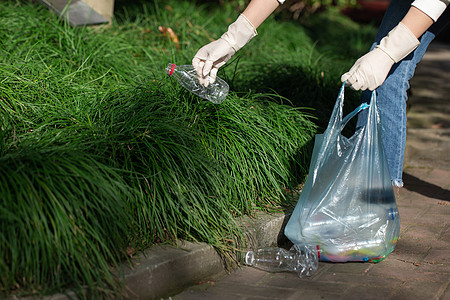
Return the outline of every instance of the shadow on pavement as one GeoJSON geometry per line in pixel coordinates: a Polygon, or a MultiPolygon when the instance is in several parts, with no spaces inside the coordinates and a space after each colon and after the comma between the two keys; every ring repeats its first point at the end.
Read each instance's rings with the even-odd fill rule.
{"type": "Polygon", "coordinates": [[[435,199],[442,200],[450,202],[450,190],[444,189],[438,186],[428,182],[422,180],[412,175],[403,172],[403,179],[405,184],[404,186],[407,190],[421,194],[421,195],[435,199]]]}

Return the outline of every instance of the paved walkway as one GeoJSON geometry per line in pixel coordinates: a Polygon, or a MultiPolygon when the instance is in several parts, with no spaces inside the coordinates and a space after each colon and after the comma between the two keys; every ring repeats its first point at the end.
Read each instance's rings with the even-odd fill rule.
{"type": "Polygon", "coordinates": [[[450,45],[434,43],[419,66],[412,84],[412,95],[408,103],[408,132],[405,173],[404,177],[405,187],[399,191],[397,199],[401,218],[401,231],[398,246],[385,260],[377,264],[361,263],[320,263],[318,272],[311,278],[299,279],[295,273],[268,273],[249,267],[245,267],[231,274],[200,283],[173,297],[172,300],[207,299],[309,299],[406,299],[435,299],[450,300],[450,105],[450,45]]]}

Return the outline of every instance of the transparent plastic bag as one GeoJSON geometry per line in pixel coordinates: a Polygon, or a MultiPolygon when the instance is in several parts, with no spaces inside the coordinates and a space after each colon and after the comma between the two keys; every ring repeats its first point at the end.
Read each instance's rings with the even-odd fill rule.
{"type": "Polygon", "coordinates": [[[325,133],[316,135],[309,173],[298,202],[285,229],[286,236],[295,244],[317,245],[321,261],[345,262],[350,261],[362,261],[377,262],[382,260],[395,248],[400,230],[400,219],[381,138],[381,124],[376,102],[376,95],[373,91],[370,105],[364,103],[343,119],[344,85],[343,84],[325,133]],[[369,110],[366,124],[355,132],[349,139],[340,134],[347,122],[364,108],[369,110]]]}

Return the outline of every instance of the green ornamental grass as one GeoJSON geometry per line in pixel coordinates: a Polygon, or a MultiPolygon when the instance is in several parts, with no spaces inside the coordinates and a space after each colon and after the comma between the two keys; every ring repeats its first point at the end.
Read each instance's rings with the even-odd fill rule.
{"type": "Polygon", "coordinates": [[[111,26],[71,28],[39,3],[24,1],[0,1],[0,296],[42,294],[73,290],[82,298],[99,298],[121,293],[120,278],[113,273],[116,266],[127,261],[127,249],[142,250],[156,243],[172,243],[178,239],[206,242],[215,247],[233,266],[245,241],[238,219],[245,214],[253,215],[256,210],[269,210],[290,204],[283,191],[300,185],[306,176],[313,135],[321,128],[320,110],[309,104],[320,102],[323,109],[331,109],[339,86],[337,74],[350,66],[353,59],[340,54],[339,59],[325,55],[307,27],[288,21],[268,20],[251,46],[241,51],[218,75],[230,82],[231,90],[226,102],[218,106],[188,93],[163,72],[167,62],[188,64],[198,48],[219,36],[238,13],[230,7],[222,11],[214,6],[197,6],[189,1],[171,1],[127,4],[117,1],[116,19],[111,26]],[[158,26],[171,27],[178,36],[178,44],[160,32],[158,26]],[[275,38],[288,42],[283,47],[275,38]],[[283,83],[275,78],[290,78],[283,83]],[[338,63],[330,66],[329,59],[338,63]]]}

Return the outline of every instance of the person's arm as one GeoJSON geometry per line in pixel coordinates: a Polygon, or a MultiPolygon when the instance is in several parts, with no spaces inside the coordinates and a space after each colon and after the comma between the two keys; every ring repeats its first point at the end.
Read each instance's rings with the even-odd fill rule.
{"type": "Polygon", "coordinates": [[[402,20],[401,23],[403,23],[411,32],[416,38],[419,38],[434,22],[432,18],[417,8],[413,6],[412,6],[406,15],[402,20]]]}
{"type": "MultiPolygon", "coordinates": [[[[206,45],[199,49],[192,60],[192,64],[198,74],[204,77],[209,75],[214,82],[219,68],[225,64],[236,52],[248,43],[251,39],[257,35],[256,28],[260,26],[262,23],[284,0],[252,0],[248,5],[242,14],[238,17],[236,21],[229,26],[227,31],[217,40],[206,45]]],[[[208,85],[207,80],[203,84],[208,85]]]]}
{"type": "Polygon", "coordinates": [[[414,0],[411,5],[417,8],[427,15],[435,22],[436,22],[445,10],[449,4],[450,0],[414,0]]]}
{"type": "Polygon", "coordinates": [[[255,29],[259,27],[275,10],[279,6],[279,2],[276,0],[252,0],[242,14],[248,19],[255,28],[255,29]]]}
{"type": "Polygon", "coordinates": [[[351,69],[341,77],[342,83],[346,81],[349,86],[356,90],[374,90],[383,83],[394,63],[401,61],[417,47],[420,43],[418,39],[434,22],[433,18],[416,7],[412,5],[405,16],[397,26],[389,32],[389,34],[381,40],[379,44],[371,51],[357,60],[351,69]]]}

